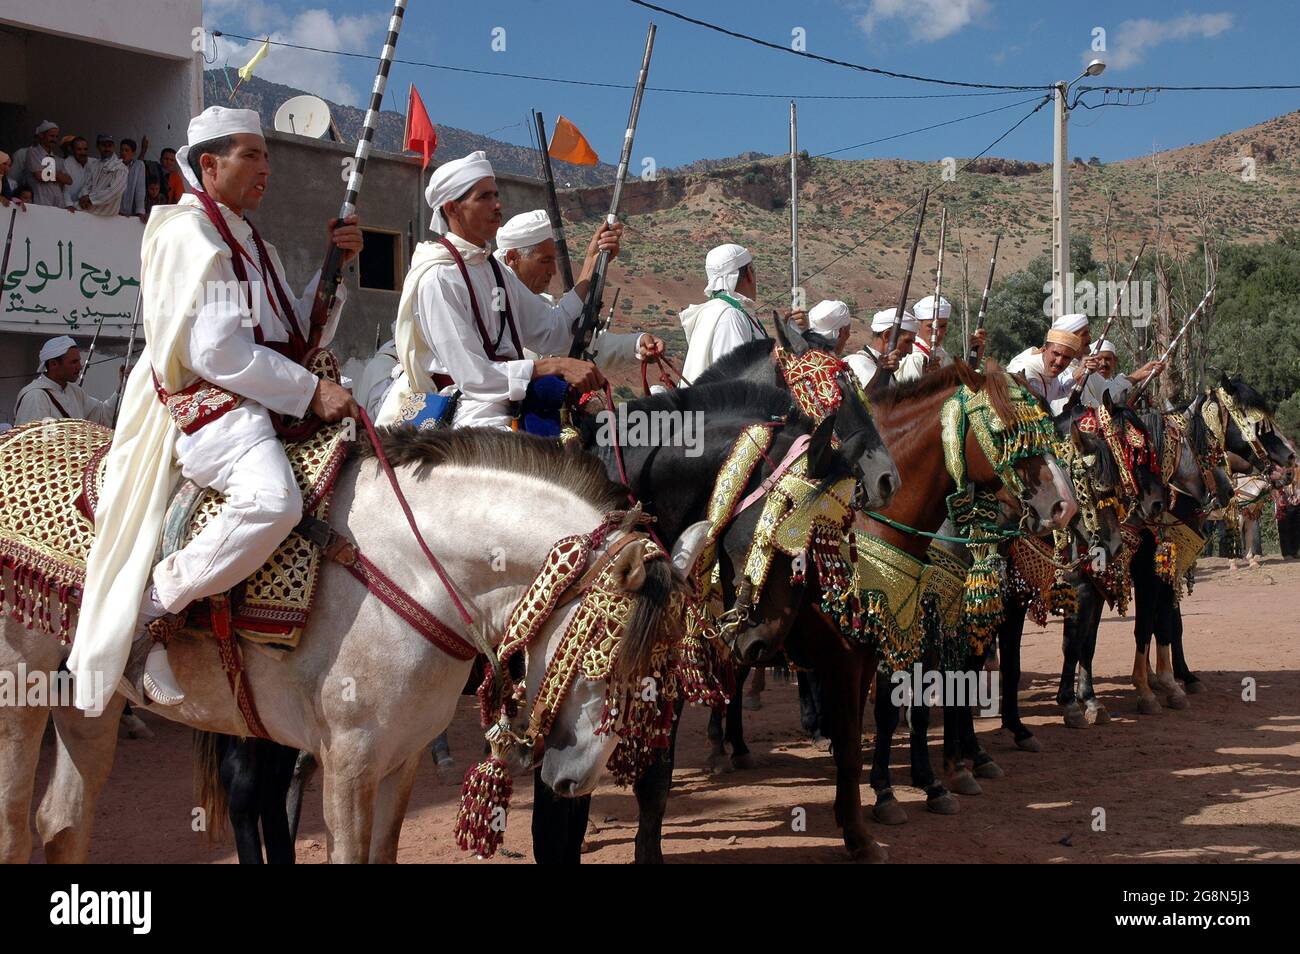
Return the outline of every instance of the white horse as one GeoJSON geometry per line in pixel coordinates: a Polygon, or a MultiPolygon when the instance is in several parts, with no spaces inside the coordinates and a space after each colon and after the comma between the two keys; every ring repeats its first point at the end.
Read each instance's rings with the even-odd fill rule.
{"type": "MultiPolygon", "coordinates": [[[[450,722],[471,665],[438,650],[337,564],[323,560],[316,604],[299,647],[287,654],[244,645],[244,668],[264,726],[274,741],[315,754],[324,769],[323,796],[331,862],[393,861],[417,764],[428,745],[450,722]]],[[[492,645],[498,644],[512,609],[559,538],[596,529],[608,512],[626,507],[626,498],[595,459],[549,442],[494,432],[466,430],[386,436],[385,447],[422,532],[492,645]]],[[[30,855],[29,815],[43,729],[52,713],[57,731],[56,765],[35,820],[49,861],[81,862],[86,858],[96,799],[111,770],[122,698],[117,694],[97,718],[68,707],[40,705],[0,708],[0,861],[25,861],[30,855]]],[[[425,560],[376,460],[351,461],[339,476],[329,522],[418,602],[463,638],[469,635],[444,588],[425,560]]],[[[238,736],[246,732],[210,634],[184,634],[170,642],[170,657],[187,697],[183,705],[149,710],[195,728],[238,736]]],[[[573,757],[583,769],[570,776],[574,792],[595,783],[595,774],[615,740],[593,735],[605,686],[578,681],[552,728],[556,758],[573,757]]],[[[67,652],[55,638],[5,617],[0,623],[0,674],[54,673],[67,652]]],[[[646,561],[641,547],[632,546],[620,567],[624,591],[637,591],[637,602],[662,599],[674,583],[665,560],[646,561]]],[[[554,613],[532,651],[552,651],[573,604],[554,613]]],[[[631,620],[658,627],[662,606],[638,606],[631,620]]],[[[639,652],[648,647],[649,633],[624,633],[624,652],[639,652]]],[[[134,612],[138,595],[123,593],[122,612],[134,612]]],[[[694,556],[677,552],[674,559],[688,567],[694,556]]],[[[628,531],[610,533],[609,546],[628,531]]]]}

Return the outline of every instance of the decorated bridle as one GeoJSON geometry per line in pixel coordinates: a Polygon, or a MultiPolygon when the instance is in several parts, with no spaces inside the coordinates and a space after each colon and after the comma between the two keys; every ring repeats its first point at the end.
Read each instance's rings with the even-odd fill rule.
{"type": "Polygon", "coordinates": [[[631,531],[609,544],[607,538],[615,529],[642,526],[651,519],[637,510],[610,512],[593,532],[565,537],[555,544],[511,614],[499,649],[490,656],[478,694],[490,757],[466,774],[455,831],[458,845],[483,857],[493,854],[503,838],[512,783],[506,758],[512,750],[530,751],[539,759],[547,734],[578,676],[607,683],[606,702],[597,734],[612,732],[620,739],[608,764],[619,784],[628,784],[643,772],[658,751],[668,747],[677,684],[673,674],[676,629],[668,622],[659,630],[647,672],[619,672],[619,655],[625,630],[637,598],[618,583],[616,556],[628,547],[640,547],[645,561],[665,559],[667,555],[645,532],[631,531]],[[511,679],[509,661],[533,644],[559,607],[578,601],[546,668],[523,730],[515,731],[516,720],[527,699],[527,687],[511,679]],[[645,691],[645,679],[653,691],[645,691]]]}
{"type": "Polygon", "coordinates": [[[1222,449],[1227,450],[1226,427],[1228,419],[1232,422],[1251,449],[1261,474],[1267,476],[1273,468],[1273,463],[1260,438],[1261,431],[1274,431],[1275,426],[1272,416],[1261,409],[1251,408],[1244,410],[1239,406],[1226,389],[1221,386],[1210,391],[1202,404],[1201,411],[1203,419],[1222,449]]]}

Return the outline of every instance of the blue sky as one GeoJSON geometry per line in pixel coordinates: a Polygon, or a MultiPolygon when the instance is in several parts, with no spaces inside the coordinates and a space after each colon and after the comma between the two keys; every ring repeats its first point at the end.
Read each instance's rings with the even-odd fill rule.
{"type": "MultiPolygon", "coordinates": [[[[1092,55],[1108,61],[1107,73],[1095,82],[1124,86],[1298,83],[1294,41],[1300,30],[1300,4],[1243,0],[1173,4],[1106,2],[1070,4],[1016,0],[710,0],[659,0],[666,7],[788,46],[801,27],[809,52],[892,70],[977,82],[1024,85],[1074,79],[1092,55]],[[1105,29],[1106,52],[1092,53],[1095,28],[1105,29]]],[[[712,33],[619,0],[485,0],[470,4],[410,0],[397,56],[456,66],[620,83],[634,82],[649,20],[659,25],[649,85],[794,94],[799,101],[800,145],[814,155],[1006,105],[1001,112],[837,155],[841,158],[897,157],[924,160],[975,155],[1031,108],[1009,106],[1034,96],[1029,92],[937,99],[829,101],[801,98],[810,94],[899,95],[973,92],[857,73],[712,33]],[[504,29],[504,50],[493,50],[494,29],[504,29]]],[[[604,160],[616,162],[631,93],[473,75],[400,65],[393,67],[385,108],[404,109],[407,85],[415,82],[434,121],[527,144],[524,116],[534,107],[575,120],[604,160]]],[[[1165,92],[1142,106],[1077,109],[1071,117],[1070,153],[1112,161],[1210,138],[1300,108],[1300,90],[1274,92],[1165,92]]],[[[635,152],[665,167],[754,149],[774,153],[787,149],[786,101],[648,92],[643,105],[635,152]]],[[[377,53],[391,7],[389,0],[205,0],[205,24],[210,28],[336,49],[377,53]]],[[[273,47],[257,75],[364,107],[374,70],[373,62],[273,47]]],[[[994,155],[1044,162],[1051,158],[1051,112],[1046,107],[990,152],[994,155]]],[[[243,65],[252,46],[222,37],[217,64],[243,65]]]]}

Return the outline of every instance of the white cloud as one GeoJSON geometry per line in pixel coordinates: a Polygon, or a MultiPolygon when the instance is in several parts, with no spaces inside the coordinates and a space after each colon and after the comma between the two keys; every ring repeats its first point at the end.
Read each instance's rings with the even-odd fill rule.
{"type": "Polygon", "coordinates": [[[937,41],[957,32],[977,18],[987,14],[991,8],[988,0],[871,0],[868,11],[857,19],[858,26],[870,36],[880,24],[890,20],[899,20],[907,25],[912,39],[920,41],[937,41]]]}
{"type": "MultiPolygon", "coordinates": [[[[270,35],[272,41],[295,43],[328,50],[377,53],[378,45],[387,26],[387,13],[336,17],[324,9],[309,9],[290,16],[262,0],[205,0],[205,12],[209,29],[225,29],[249,35],[270,35]]],[[[255,75],[265,80],[295,87],[327,99],[350,105],[359,105],[362,92],[349,82],[342,70],[351,60],[326,54],[277,46],[273,44],[267,56],[257,67],[255,75]]],[[[220,38],[220,62],[234,70],[244,65],[260,46],[262,41],[240,41],[224,36],[220,38]]]]}
{"type": "Polygon", "coordinates": [[[1167,42],[1191,39],[1208,39],[1216,37],[1233,27],[1234,18],[1232,13],[1213,13],[1209,14],[1187,14],[1163,22],[1146,18],[1122,21],[1118,27],[1108,33],[1108,52],[1098,54],[1090,50],[1083,52],[1081,59],[1085,63],[1098,56],[1105,60],[1109,69],[1127,69],[1142,62],[1148,50],[1167,42]]]}

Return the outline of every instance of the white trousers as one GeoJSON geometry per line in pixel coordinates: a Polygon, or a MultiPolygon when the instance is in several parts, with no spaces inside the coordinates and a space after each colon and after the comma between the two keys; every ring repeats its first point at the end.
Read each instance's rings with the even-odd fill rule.
{"type": "Polygon", "coordinates": [[[160,603],[170,612],[178,612],[197,600],[227,591],[257,570],[270,556],[302,517],[302,498],[284,449],[278,440],[264,440],[250,447],[212,487],[227,497],[219,513],[185,547],[164,559],[152,572],[160,603]]]}

